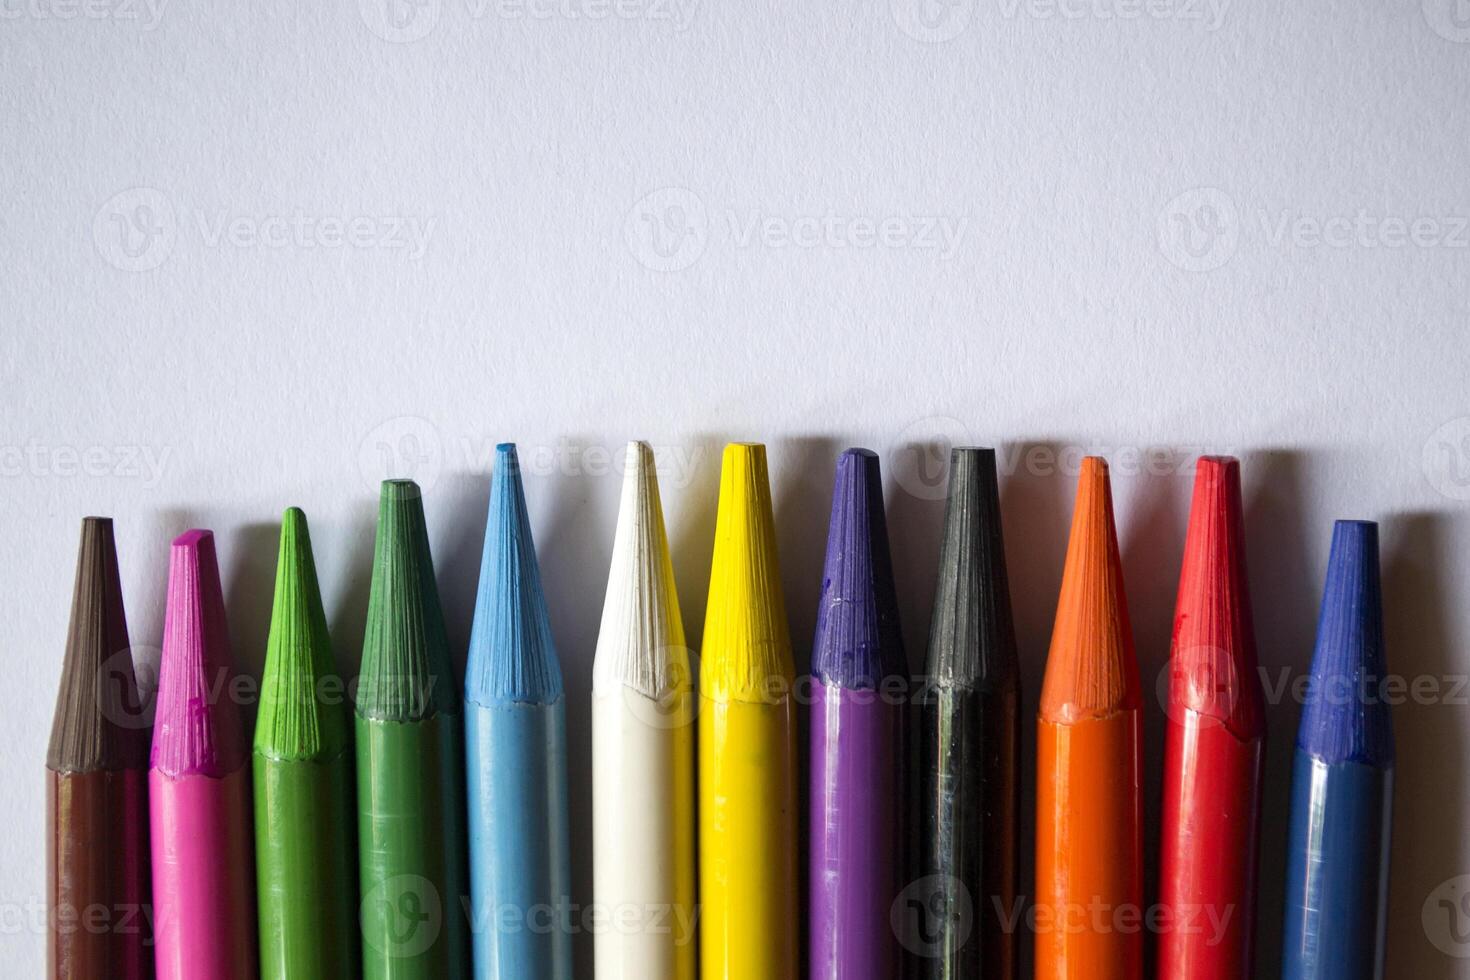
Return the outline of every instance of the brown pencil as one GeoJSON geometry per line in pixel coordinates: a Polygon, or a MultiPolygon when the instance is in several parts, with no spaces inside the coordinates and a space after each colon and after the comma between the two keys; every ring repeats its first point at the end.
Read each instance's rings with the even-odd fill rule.
{"type": "Polygon", "coordinates": [[[47,761],[48,855],[48,976],[59,979],[98,978],[141,980],[153,977],[150,896],[147,772],[150,732],[138,695],[122,599],[111,520],[89,516],[83,523],[69,630],[47,761]]]}

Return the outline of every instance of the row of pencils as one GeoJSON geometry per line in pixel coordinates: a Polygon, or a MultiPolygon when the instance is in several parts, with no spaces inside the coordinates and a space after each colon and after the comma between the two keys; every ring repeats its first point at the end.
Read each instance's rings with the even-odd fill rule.
{"type": "MultiPolygon", "coordinates": [[[[1020,941],[1034,936],[1037,980],[1137,980],[1152,941],[1159,978],[1251,979],[1266,720],[1249,604],[1238,462],[1213,456],[1198,461],[1172,639],[1157,905],[1144,908],[1142,692],[1127,610],[1106,462],[1083,461],[1036,726],[1036,873],[1030,910],[1019,905],[1021,697],[993,451],[954,449],[926,667],[915,683],[902,648],[877,455],[852,449],[839,456],[812,658],[807,813],[799,813],[798,692],[780,581],[764,448],[744,443],[725,447],[701,659],[686,646],[651,449],[631,443],[592,683],[593,903],[574,905],[570,888],[564,691],[513,445],[498,446],[464,688],[456,688],[418,486],[403,480],[383,483],[360,677],[346,685],[335,663],[303,513],[286,511],[253,749],[245,738],[212,534],[194,529],[173,541],[154,720],[140,710],[110,520],[84,520],[69,638],[48,760],[50,975],[59,978],[569,980],[573,932],[592,931],[597,980],[873,980],[1017,977],[1020,941]]],[[[1308,696],[1297,741],[1288,852],[1283,978],[1341,980],[1381,977],[1393,754],[1390,720],[1373,682],[1385,675],[1375,524],[1347,520],[1335,526],[1308,696]]]]}

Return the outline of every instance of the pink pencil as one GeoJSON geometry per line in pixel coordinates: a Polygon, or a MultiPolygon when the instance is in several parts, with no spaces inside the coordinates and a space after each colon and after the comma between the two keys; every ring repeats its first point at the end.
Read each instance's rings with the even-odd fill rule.
{"type": "Polygon", "coordinates": [[[158,980],[243,980],[256,977],[256,946],[247,754],[241,721],[231,688],[230,651],[213,534],[206,530],[190,530],[173,541],[149,783],[158,980]]]}

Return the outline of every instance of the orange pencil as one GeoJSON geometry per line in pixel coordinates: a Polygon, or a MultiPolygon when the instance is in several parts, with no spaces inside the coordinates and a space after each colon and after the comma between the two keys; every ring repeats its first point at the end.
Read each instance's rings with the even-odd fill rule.
{"type": "Polygon", "coordinates": [[[1053,634],[1044,679],[1038,722],[1038,762],[1035,980],[1136,980],[1142,976],[1144,912],[1142,905],[1142,820],[1140,682],[1122,579],[1106,461],[1090,456],[1083,461],[1053,634]]]}

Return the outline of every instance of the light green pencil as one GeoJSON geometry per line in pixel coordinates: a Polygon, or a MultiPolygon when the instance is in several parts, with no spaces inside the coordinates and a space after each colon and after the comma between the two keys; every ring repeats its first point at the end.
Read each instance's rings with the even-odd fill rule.
{"type": "Polygon", "coordinates": [[[293,507],[283,515],[275,591],[253,758],[261,971],[262,980],[345,980],[359,976],[353,763],[346,692],[335,667],[304,513],[293,507]]]}

